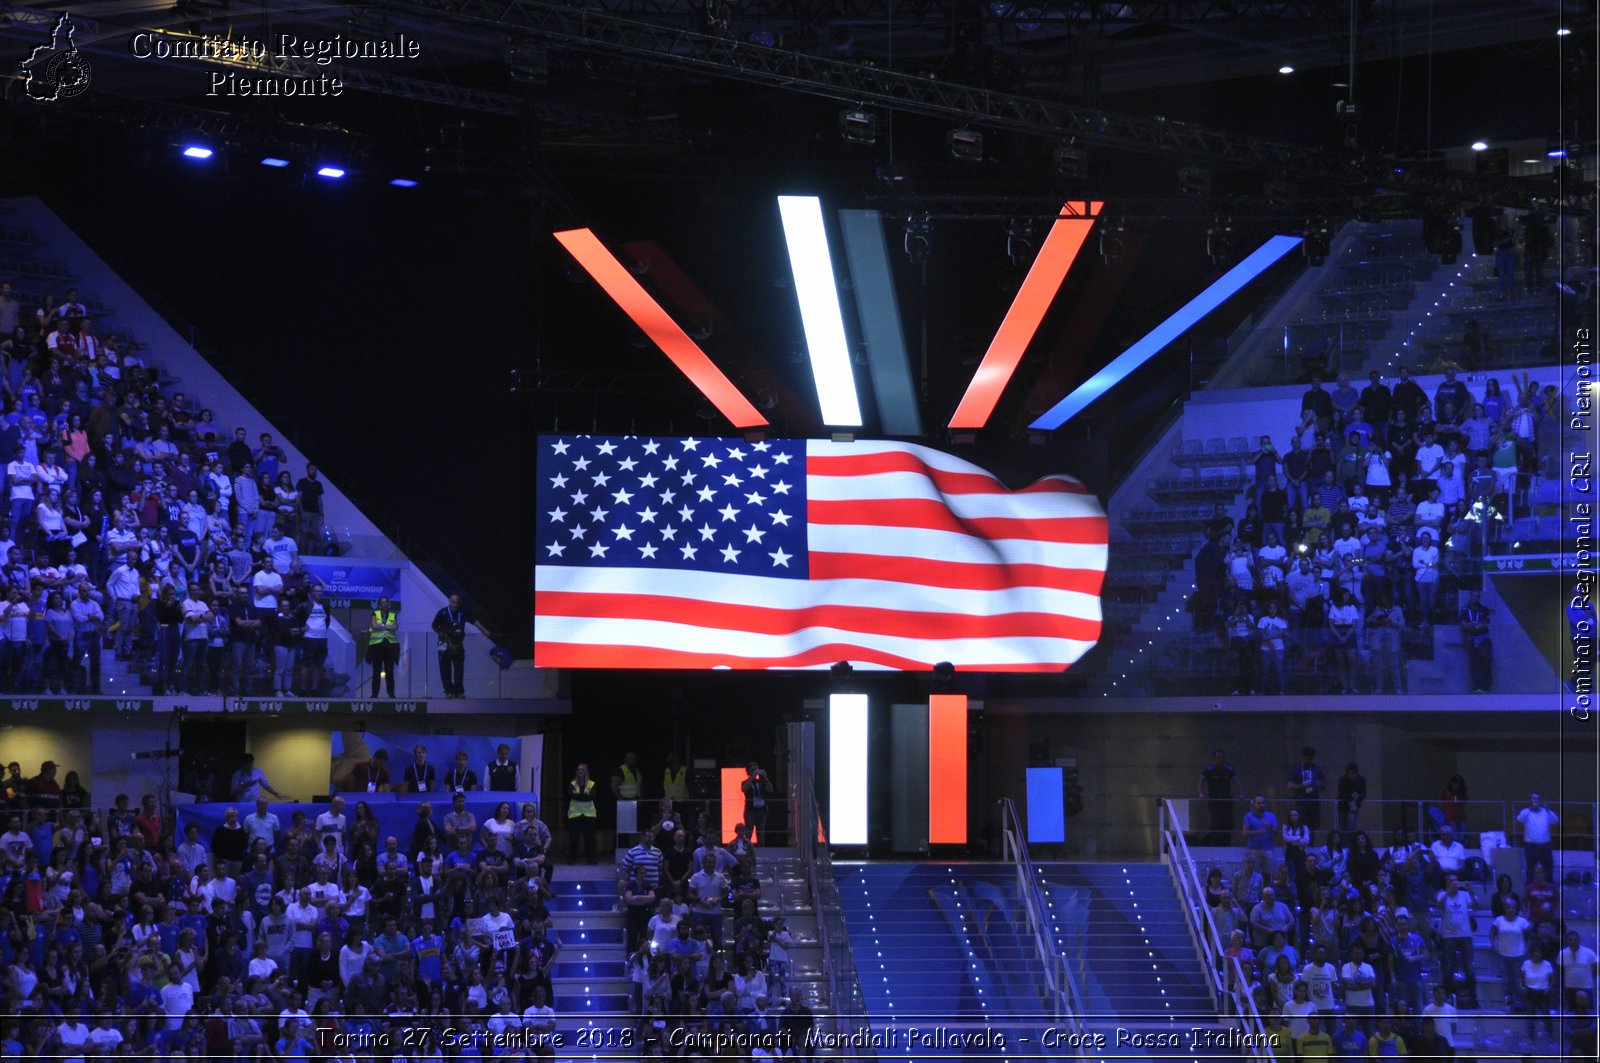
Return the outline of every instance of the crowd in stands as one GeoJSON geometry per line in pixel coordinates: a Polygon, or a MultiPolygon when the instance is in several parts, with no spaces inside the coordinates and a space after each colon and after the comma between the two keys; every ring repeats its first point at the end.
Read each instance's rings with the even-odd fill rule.
{"type": "MultiPolygon", "coordinates": [[[[763,886],[749,826],[741,823],[726,847],[708,809],[692,814],[704,834],[691,835],[671,796],[660,797],[656,816],[620,861],[617,908],[623,915],[633,1014],[587,1013],[578,999],[586,975],[563,985],[557,964],[588,956],[562,940],[553,914],[556,845],[534,802],[501,801],[481,823],[465,805],[467,794],[513,791],[518,775],[504,744],[480,781],[472,770],[430,771],[424,749],[392,787],[421,794],[409,834],[382,836],[368,801],[335,795],[320,814],[277,815],[265,773],[247,759],[228,787],[237,799],[207,838],[193,821],[180,830],[153,794],[95,809],[71,772],[62,788],[51,763],[27,781],[12,764],[0,817],[0,1050],[7,1057],[268,1060],[563,1058],[592,1055],[575,1038],[576,1024],[592,1016],[600,1033],[588,1046],[622,1051],[622,1057],[810,1058],[802,1039],[812,1013],[787,997],[789,930],[758,912],[763,886]],[[681,1048],[718,1039],[742,1046],[738,1055],[681,1048]],[[428,794],[437,792],[451,810],[436,820],[428,794]],[[558,1031],[558,1007],[572,1021],[558,1031]]],[[[388,766],[374,758],[361,775],[376,791],[390,788],[388,766]]]]}
{"type": "Polygon", "coordinates": [[[1391,388],[1375,370],[1361,391],[1343,374],[1331,391],[1313,379],[1283,450],[1270,434],[1260,437],[1245,515],[1236,522],[1219,502],[1195,559],[1196,588],[1188,604],[1196,631],[1214,634],[1235,662],[1233,693],[1284,693],[1290,671],[1310,673],[1335,692],[1405,693],[1407,647],[1422,647],[1430,657],[1433,624],[1459,622],[1469,656],[1469,690],[1493,689],[1493,648],[1488,635],[1488,608],[1475,596],[1463,604],[1457,598],[1479,585],[1474,566],[1505,531],[1511,513],[1525,512],[1531,483],[1557,475],[1563,404],[1555,385],[1513,378],[1514,395],[1490,377],[1479,394],[1449,369],[1431,397],[1401,368],[1391,388]]]}
{"type": "Polygon", "coordinates": [[[5,462],[5,511],[0,516],[0,692],[99,692],[104,652],[133,662],[157,693],[319,693],[330,618],[315,579],[304,571],[299,555],[324,552],[323,485],[313,464],[297,479],[270,434],[224,429],[190,395],[162,390],[158,372],[116,334],[99,337],[76,289],[23,309],[7,283],[0,285],[0,452],[5,462]]]}
{"type": "MultiPolygon", "coordinates": [[[[1238,864],[1210,866],[1203,884],[1230,988],[1247,991],[1279,1043],[1279,1059],[1405,1054],[1447,1059],[1464,1050],[1457,1030],[1463,1015],[1484,1012],[1519,1016],[1515,1046],[1566,1049],[1576,1058],[1593,1058],[1595,1050],[1595,981],[1600,964],[1592,945],[1564,915],[1560,891],[1593,889],[1575,871],[1558,883],[1551,839],[1559,818],[1535,793],[1513,819],[1523,844],[1525,871],[1520,895],[1509,875],[1500,874],[1491,888],[1486,862],[1467,851],[1465,784],[1456,776],[1441,794],[1438,824],[1416,836],[1397,827],[1382,846],[1360,823],[1367,785],[1356,764],[1346,766],[1332,803],[1336,824],[1323,831],[1327,781],[1310,748],[1286,773],[1284,789],[1292,802],[1282,820],[1259,795],[1233,829],[1242,828],[1246,849],[1238,864]],[[1490,999],[1480,986],[1473,938],[1487,934],[1502,999],[1490,999]]],[[[1218,750],[1199,781],[1213,830],[1203,841],[1227,845],[1238,778],[1218,750]]]]}

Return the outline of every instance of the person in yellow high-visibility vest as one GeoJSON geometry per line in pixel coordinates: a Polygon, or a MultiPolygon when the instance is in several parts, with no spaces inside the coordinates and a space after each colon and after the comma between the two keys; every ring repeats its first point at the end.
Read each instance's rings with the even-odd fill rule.
{"type": "Polygon", "coordinates": [[[387,596],[382,596],[378,601],[371,618],[367,659],[371,669],[371,697],[375,699],[379,694],[380,678],[386,676],[387,694],[390,699],[395,697],[395,671],[399,658],[399,648],[397,630],[397,613],[387,596]]]}
{"type": "Polygon", "coordinates": [[[580,836],[583,843],[585,863],[595,863],[595,836],[597,824],[597,811],[594,798],[595,782],[590,778],[588,764],[579,763],[574,776],[569,782],[569,801],[567,813],[568,861],[576,864],[580,836]]]}

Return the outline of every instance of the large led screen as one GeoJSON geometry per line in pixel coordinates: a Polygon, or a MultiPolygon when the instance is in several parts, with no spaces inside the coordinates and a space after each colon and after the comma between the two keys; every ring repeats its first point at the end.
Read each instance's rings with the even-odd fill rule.
{"type": "Polygon", "coordinates": [[[1055,474],[1014,492],[978,466],[925,447],[896,442],[576,436],[539,438],[534,663],[545,668],[820,669],[845,660],[860,668],[924,671],[943,661],[968,671],[1059,671],[1075,662],[1099,638],[1108,528],[1098,500],[1076,479],[1055,474]]]}

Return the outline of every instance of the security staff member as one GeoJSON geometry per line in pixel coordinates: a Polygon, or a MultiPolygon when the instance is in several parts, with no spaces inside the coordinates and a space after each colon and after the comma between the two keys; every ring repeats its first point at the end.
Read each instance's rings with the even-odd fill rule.
{"type": "Polygon", "coordinates": [[[663,779],[663,796],[672,799],[675,805],[686,802],[689,797],[687,782],[687,767],[681,763],[676,751],[668,752],[663,779]]]}
{"type": "Polygon", "coordinates": [[[1234,822],[1235,799],[1242,796],[1242,785],[1234,768],[1226,762],[1224,750],[1214,748],[1212,762],[1201,770],[1199,778],[1199,796],[1207,801],[1209,832],[1205,835],[1202,844],[1225,847],[1229,842],[1234,822]]]}
{"type": "Polygon", "coordinates": [[[597,811],[594,798],[595,785],[589,774],[588,765],[580,763],[577,767],[574,778],[569,781],[568,832],[568,859],[570,863],[576,863],[580,835],[583,842],[585,863],[595,863],[595,837],[597,822],[597,811]]]}
{"type": "Polygon", "coordinates": [[[397,630],[397,614],[388,596],[381,596],[373,612],[369,631],[368,662],[372,670],[371,681],[371,698],[377,698],[379,694],[380,677],[386,676],[387,694],[389,698],[395,698],[395,680],[394,673],[399,657],[399,650],[397,630]]]}
{"type": "Polygon", "coordinates": [[[613,797],[618,801],[629,800],[637,800],[641,795],[641,775],[636,754],[630,751],[625,754],[624,761],[614,772],[611,781],[613,797]]]}
{"type": "Polygon", "coordinates": [[[497,759],[486,766],[484,777],[489,791],[510,792],[517,790],[518,776],[518,764],[509,758],[510,748],[508,744],[502,742],[497,748],[497,759]]]}

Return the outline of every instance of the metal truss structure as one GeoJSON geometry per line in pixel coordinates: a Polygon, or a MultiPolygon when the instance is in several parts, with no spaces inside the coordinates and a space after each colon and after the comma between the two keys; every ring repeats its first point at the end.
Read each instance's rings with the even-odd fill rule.
{"type": "Polygon", "coordinates": [[[1137,153],[1197,160],[1351,188],[1386,188],[1442,197],[1484,199],[1510,205],[1522,205],[1541,191],[1524,182],[1473,174],[1395,166],[1387,161],[1216,130],[1160,117],[1142,117],[952,83],[853,62],[821,57],[543,0],[397,0],[390,9],[470,23],[514,34],[531,34],[597,52],[623,55],[664,66],[693,69],[730,79],[834,99],[859,106],[874,106],[1137,153]]]}

